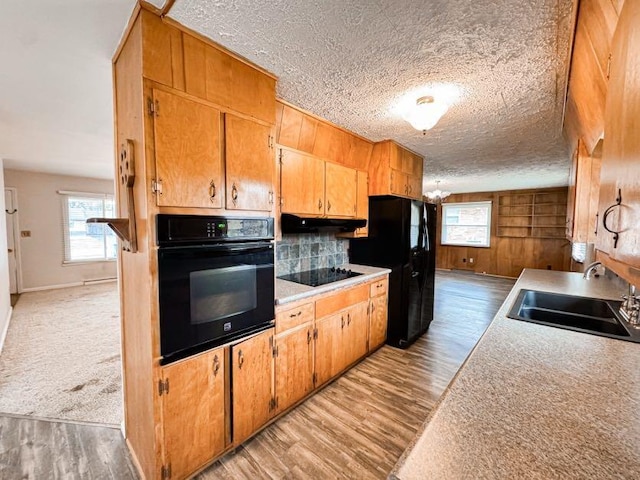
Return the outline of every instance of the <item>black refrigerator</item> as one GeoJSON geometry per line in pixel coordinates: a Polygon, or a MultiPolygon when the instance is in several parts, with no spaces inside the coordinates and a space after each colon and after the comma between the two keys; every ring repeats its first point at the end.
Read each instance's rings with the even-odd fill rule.
{"type": "Polygon", "coordinates": [[[433,318],[435,262],[436,206],[419,201],[391,196],[371,196],[369,200],[369,238],[350,239],[349,259],[351,263],[390,268],[391,272],[389,279],[389,303],[387,337],[387,344],[405,349],[425,332],[433,318]]]}

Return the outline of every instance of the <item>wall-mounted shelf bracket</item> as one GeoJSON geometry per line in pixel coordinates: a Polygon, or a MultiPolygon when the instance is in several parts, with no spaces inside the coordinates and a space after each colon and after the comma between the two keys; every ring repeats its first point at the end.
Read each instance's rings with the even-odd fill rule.
{"type": "Polygon", "coordinates": [[[137,253],[137,237],[133,188],[135,181],[134,143],[133,140],[127,139],[125,144],[121,147],[119,158],[118,173],[120,185],[119,191],[122,199],[123,190],[126,190],[126,202],[128,218],[90,218],[85,221],[88,223],[102,223],[106,224],[113,230],[123,243],[123,249],[133,253],[137,253]]]}

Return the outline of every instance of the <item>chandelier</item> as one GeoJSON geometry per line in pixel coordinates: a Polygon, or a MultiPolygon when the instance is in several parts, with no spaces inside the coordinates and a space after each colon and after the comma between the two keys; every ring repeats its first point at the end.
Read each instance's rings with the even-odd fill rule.
{"type": "Polygon", "coordinates": [[[439,185],[440,181],[439,180],[435,182],[437,187],[432,191],[426,193],[427,198],[429,203],[439,204],[447,197],[451,194],[451,192],[439,190],[439,185]]]}

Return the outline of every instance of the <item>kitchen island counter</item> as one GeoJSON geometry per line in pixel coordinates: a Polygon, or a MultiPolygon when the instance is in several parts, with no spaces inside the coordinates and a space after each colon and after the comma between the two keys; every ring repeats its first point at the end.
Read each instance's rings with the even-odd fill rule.
{"type": "Polygon", "coordinates": [[[527,269],[522,274],[480,341],[452,381],[414,440],[391,472],[390,478],[400,480],[432,478],[637,478],[640,471],[640,348],[639,344],[510,319],[505,317],[521,288],[607,299],[618,299],[623,292],[615,283],[603,277],[584,280],[581,274],[527,269]]]}

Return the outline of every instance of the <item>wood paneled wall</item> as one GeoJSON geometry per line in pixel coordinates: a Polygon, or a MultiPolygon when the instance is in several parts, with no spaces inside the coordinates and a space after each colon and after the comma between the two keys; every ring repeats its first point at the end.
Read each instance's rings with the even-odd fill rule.
{"type": "MultiPolygon", "coordinates": [[[[518,278],[523,268],[533,268],[569,271],[570,253],[570,243],[564,239],[497,237],[496,232],[498,208],[498,195],[514,192],[502,191],[500,192],[483,192],[452,195],[446,199],[446,203],[485,201],[492,201],[491,239],[489,248],[473,247],[462,247],[441,245],[441,231],[442,209],[438,206],[437,247],[436,264],[438,268],[449,269],[458,269],[518,278]]],[[[522,190],[517,193],[543,193],[549,189],[538,189],[536,190],[522,190]]]]}

